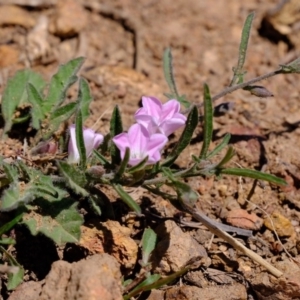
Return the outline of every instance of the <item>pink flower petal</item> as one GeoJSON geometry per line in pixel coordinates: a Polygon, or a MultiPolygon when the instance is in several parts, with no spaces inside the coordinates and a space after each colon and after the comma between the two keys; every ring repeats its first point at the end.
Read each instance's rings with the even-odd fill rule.
{"type": "Polygon", "coordinates": [[[162,114],[160,118],[162,119],[160,120],[168,119],[174,117],[174,115],[180,111],[180,105],[178,101],[173,99],[168,101],[164,104],[163,105],[162,114]]]}
{"type": "Polygon", "coordinates": [[[174,132],[185,124],[186,120],[181,118],[172,118],[162,123],[160,127],[161,132],[168,136],[174,132]]]}
{"type": "Polygon", "coordinates": [[[150,135],[157,132],[158,131],[158,127],[155,123],[152,117],[153,116],[147,115],[136,115],[135,118],[138,124],[140,124],[147,129],[147,130],[150,135]]]}
{"type": "Polygon", "coordinates": [[[114,143],[120,151],[121,157],[123,159],[125,155],[126,147],[130,148],[130,145],[128,137],[128,133],[125,133],[125,132],[116,136],[112,139],[114,143]]]}
{"type": "MultiPolygon", "coordinates": [[[[84,145],[86,150],[86,154],[88,158],[89,157],[94,149],[98,147],[103,141],[103,137],[101,134],[95,133],[95,131],[91,129],[87,128],[83,128],[83,133],[84,145]]],[[[80,159],[79,153],[76,142],[75,124],[73,124],[69,126],[70,138],[68,146],[68,162],[71,163],[78,163],[80,159]]]]}
{"type": "Polygon", "coordinates": [[[149,156],[154,156],[152,155],[158,152],[159,154],[160,152],[166,144],[168,142],[168,138],[163,134],[152,134],[148,142],[147,148],[147,152],[149,156]]]}
{"type": "Polygon", "coordinates": [[[153,97],[142,97],[143,112],[144,112],[149,115],[150,115],[154,118],[159,118],[161,114],[162,109],[162,105],[160,101],[157,98],[153,97]]]}

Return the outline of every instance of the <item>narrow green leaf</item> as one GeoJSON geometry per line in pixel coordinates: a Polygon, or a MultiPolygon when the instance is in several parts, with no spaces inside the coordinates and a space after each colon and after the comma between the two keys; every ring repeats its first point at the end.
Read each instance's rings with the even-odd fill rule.
{"type": "Polygon", "coordinates": [[[124,202],[124,203],[128,205],[128,207],[132,209],[134,211],[139,215],[141,215],[141,209],[139,205],[135,202],[129,194],[124,191],[121,185],[117,184],[114,184],[112,185],[120,197],[124,202]]]}
{"type": "Polygon", "coordinates": [[[36,88],[39,92],[43,89],[45,85],[44,81],[40,75],[30,70],[22,70],[17,72],[13,78],[9,80],[3,93],[1,104],[1,108],[3,117],[5,122],[4,133],[8,132],[10,130],[14,120],[14,114],[17,108],[26,103],[28,103],[27,90],[27,84],[32,83],[36,88]]]}
{"type": "Polygon", "coordinates": [[[186,125],[184,130],[178,142],[164,162],[163,161],[162,166],[169,166],[176,160],[179,155],[189,144],[192,138],[193,133],[196,128],[198,124],[198,109],[195,107],[193,107],[187,119],[186,125]]]}
{"type": "Polygon", "coordinates": [[[234,75],[232,80],[230,84],[230,86],[232,86],[237,83],[239,83],[237,84],[243,83],[243,74],[244,76],[243,67],[245,62],[248,45],[250,34],[253,19],[255,15],[254,11],[248,15],[245,22],[243,27],[240,45],[239,49],[239,53],[237,66],[234,70],[234,75]]]}
{"type": "Polygon", "coordinates": [[[270,182],[277,185],[281,185],[285,186],[287,185],[286,181],[276,176],[258,171],[254,170],[235,168],[223,168],[218,170],[218,173],[223,174],[233,175],[247,177],[259,180],[262,180],[270,182]]]}
{"type": "Polygon", "coordinates": [[[222,167],[230,161],[235,154],[235,152],[232,146],[229,146],[229,147],[223,159],[217,164],[216,168],[220,168],[222,167]]]}
{"type": "Polygon", "coordinates": [[[81,112],[82,114],[82,119],[84,122],[89,115],[89,106],[92,100],[92,95],[91,97],[90,89],[88,83],[84,78],[80,78],[79,83],[79,89],[77,102],[79,103],[81,112]]]}
{"type": "Polygon", "coordinates": [[[210,143],[211,143],[213,131],[213,107],[211,98],[209,88],[207,84],[204,84],[204,117],[203,138],[203,143],[199,158],[201,159],[205,159],[206,158],[210,143]]]}
{"type": "Polygon", "coordinates": [[[156,244],[157,236],[155,232],[150,228],[148,228],[144,230],[144,231],[142,239],[142,260],[144,265],[146,265],[149,261],[150,254],[151,254],[154,249],[156,244]]]}
{"type": "Polygon", "coordinates": [[[79,153],[80,159],[80,164],[79,164],[81,169],[84,170],[86,169],[86,164],[87,158],[85,144],[83,134],[83,122],[82,115],[80,107],[77,111],[75,125],[76,145],[79,153]]]}
{"type": "Polygon", "coordinates": [[[71,165],[65,162],[61,161],[57,161],[57,164],[59,169],[61,173],[67,181],[68,184],[71,189],[77,194],[79,194],[85,197],[86,197],[90,194],[83,188],[87,185],[87,180],[84,173],[73,165],[71,165]]]}
{"type": "Polygon", "coordinates": [[[142,291],[146,291],[150,289],[147,287],[151,286],[158,281],[161,277],[161,275],[159,274],[152,274],[149,276],[141,283],[136,287],[134,289],[130,294],[135,293],[141,293],[142,291]]]}
{"type": "Polygon", "coordinates": [[[30,83],[28,83],[27,86],[28,102],[32,104],[31,112],[32,124],[33,128],[38,129],[36,130],[40,129],[40,123],[44,120],[45,116],[45,114],[43,111],[43,99],[41,95],[37,89],[30,83]]]}
{"type": "Polygon", "coordinates": [[[76,82],[77,78],[76,75],[82,65],[84,61],[83,56],[78,58],[74,59],[65,64],[60,66],[58,71],[52,78],[50,83],[48,95],[46,98],[44,106],[44,111],[50,112],[56,110],[62,103],[66,97],[66,93],[69,87],[76,82]]]}
{"type": "Polygon", "coordinates": [[[171,50],[172,49],[168,48],[164,51],[163,58],[163,64],[164,74],[165,78],[170,90],[172,95],[174,95],[177,100],[179,98],[179,96],[176,85],[173,72],[173,60],[171,50]]]}
{"type": "MultiPolygon", "coordinates": [[[[110,134],[111,138],[112,138],[119,134],[123,132],[123,128],[121,116],[118,106],[116,105],[113,111],[110,123],[110,134]]],[[[119,164],[121,160],[120,153],[119,149],[112,143],[110,151],[113,165],[118,164],[119,164]]]]}
{"type": "Polygon", "coordinates": [[[208,159],[214,156],[224,149],[228,144],[230,140],[231,136],[228,132],[224,137],[220,144],[217,145],[206,157],[206,159],[208,159]]]}
{"type": "Polygon", "coordinates": [[[101,153],[94,149],[93,152],[93,153],[98,160],[101,164],[106,166],[110,166],[110,163],[101,153]]]}
{"type": "Polygon", "coordinates": [[[6,223],[2,226],[0,228],[0,237],[6,232],[8,231],[16,225],[22,218],[23,214],[21,213],[18,214],[10,221],[6,223]]]}
{"type": "Polygon", "coordinates": [[[74,200],[67,198],[55,203],[50,203],[41,199],[36,201],[39,208],[37,211],[33,210],[23,216],[23,222],[29,229],[32,235],[37,235],[39,232],[50,238],[58,245],[63,245],[68,242],[74,243],[79,241],[80,235],[80,227],[83,223],[83,218],[77,210],[77,202],[74,202],[74,200]]]}
{"type": "Polygon", "coordinates": [[[121,177],[124,173],[128,164],[128,162],[130,158],[130,150],[127,146],[126,148],[125,153],[123,160],[122,160],[120,165],[115,175],[115,179],[116,177],[117,179],[121,177]]]}
{"type": "Polygon", "coordinates": [[[89,199],[88,197],[88,201],[90,205],[90,206],[96,215],[101,216],[102,214],[101,206],[100,205],[98,200],[94,195],[90,195],[89,199]]]}
{"type": "Polygon", "coordinates": [[[127,172],[132,174],[133,173],[139,172],[140,171],[144,169],[145,169],[146,164],[148,160],[148,156],[146,156],[141,162],[134,166],[128,169],[127,172]]]}

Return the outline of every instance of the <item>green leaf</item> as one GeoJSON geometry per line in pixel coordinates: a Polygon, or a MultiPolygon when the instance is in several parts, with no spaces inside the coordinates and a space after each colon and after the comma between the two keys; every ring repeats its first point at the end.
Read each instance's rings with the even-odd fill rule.
{"type": "Polygon", "coordinates": [[[130,294],[133,293],[137,293],[135,292],[141,293],[139,292],[150,290],[148,287],[151,286],[158,281],[161,277],[161,275],[159,274],[152,274],[149,276],[141,283],[136,287],[135,288],[130,294]]]}
{"type": "Polygon", "coordinates": [[[227,151],[223,159],[218,163],[216,167],[217,169],[222,167],[230,161],[235,154],[235,152],[232,146],[230,146],[227,151]]]}
{"type": "Polygon", "coordinates": [[[69,87],[76,82],[77,78],[76,75],[83,63],[85,59],[83,57],[79,57],[70,61],[64,65],[60,66],[58,71],[52,78],[50,83],[48,95],[45,100],[44,111],[50,112],[55,110],[62,104],[66,97],[66,93],[69,87]]]}
{"type": "Polygon", "coordinates": [[[8,276],[7,289],[11,291],[11,290],[15,290],[23,281],[23,276],[24,278],[25,273],[24,269],[18,264],[19,265],[15,266],[17,269],[17,271],[13,273],[9,273],[8,276]]]}
{"type": "Polygon", "coordinates": [[[10,253],[11,252],[6,251],[4,247],[0,246],[0,251],[5,254],[5,255],[8,259],[10,263],[10,266],[15,267],[13,271],[12,269],[12,272],[8,273],[8,279],[7,288],[8,290],[12,290],[16,288],[23,280],[24,274],[24,270],[20,264],[17,261],[10,253]]]}
{"type": "Polygon", "coordinates": [[[224,149],[228,144],[230,140],[231,136],[228,132],[224,137],[220,144],[217,145],[206,157],[206,159],[208,159],[214,156],[224,149]]]}
{"type": "Polygon", "coordinates": [[[254,11],[248,15],[245,22],[243,27],[240,45],[239,49],[239,53],[237,66],[234,70],[234,75],[232,80],[229,86],[233,86],[234,84],[238,84],[243,83],[243,74],[244,76],[243,68],[245,61],[248,45],[250,34],[253,19],[255,15],[254,11]]]}
{"type": "Polygon", "coordinates": [[[144,230],[144,231],[142,239],[142,260],[144,265],[146,265],[149,261],[150,254],[151,254],[154,249],[156,244],[157,236],[155,232],[150,228],[148,228],[144,230]]]}
{"type": "Polygon", "coordinates": [[[1,198],[0,206],[0,210],[3,211],[10,211],[17,208],[20,205],[24,205],[22,204],[27,203],[33,200],[33,196],[32,194],[24,193],[26,192],[21,193],[18,183],[12,183],[9,188],[4,191],[1,198]]]}
{"type": "Polygon", "coordinates": [[[203,143],[199,158],[201,159],[205,159],[206,158],[210,143],[211,143],[213,131],[213,107],[211,98],[209,88],[207,84],[204,84],[204,118],[203,139],[203,143]]]}
{"type": "Polygon", "coordinates": [[[286,186],[287,185],[286,181],[276,176],[258,171],[254,170],[235,168],[230,168],[224,169],[226,168],[222,168],[218,170],[219,175],[220,174],[224,174],[240,176],[252,178],[254,179],[267,181],[274,184],[286,186]]]}
{"type": "Polygon", "coordinates": [[[107,166],[108,168],[111,164],[110,163],[101,153],[94,149],[93,152],[93,153],[97,159],[101,164],[107,166]]]}
{"type": "Polygon", "coordinates": [[[171,94],[175,96],[177,98],[175,99],[179,98],[179,95],[177,90],[176,83],[174,78],[173,69],[173,59],[172,55],[171,50],[172,49],[168,48],[164,51],[163,58],[163,63],[164,75],[167,83],[171,92],[171,94]]]}
{"type": "Polygon", "coordinates": [[[186,125],[184,130],[178,142],[164,162],[163,161],[162,166],[169,166],[176,160],[179,155],[189,144],[191,140],[193,133],[196,128],[198,124],[198,109],[195,107],[193,107],[187,119],[186,125]]]}
{"type": "Polygon", "coordinates": [[[28,82],[27,87],[28,100],[32,106],[31,110],[32,124],[33,128],[38,129],[36,130],[40,129],[40,123],[44,120],[45,116],[45,114],[43,110],[43,99],[41,95],[37,89],[36,90],[35,86],[28,82]]]}
{"type": "Polygon", "coordinates": [[[169,95],[169,93],[165,94],[168,98],[169,99],[176,99],[186,108],[190,107],[191,104],[187,101],[185,95],[180,96],[177,90],[176,83],[174,78],[173,69],[173,64],[172,62],[173,60],[170,47],[169,49],[168,47],[164,52],[163,59],[163,65],[164,75],[167,83],[171,92],[169,95]]]}
{"type": "Polygon", "coordinates": [[[41,76],[30,70],[22,70],[17,72],[13,78],[9,80],[3,93],[1,104],[1,108],[3,117],[5,122],[4,133],[6,133],[10,130],[14,120],[14,114],[17,108],[28,102],[27,91],[27,84],[32,83],[38,91],[41,91],[45,85],[45,83],[41,76]]]}
{"type": "MultiPolygon", "coordinates": [[[[112,138],[119,134],[123,132],[123,128],[121,116],[118,106],[115,106],[114,110],[113,111],[110,123],[110,135],[112,138]]],[[[120,152],[118,148],[112,143],[110,151],[113,165],[118,164],[119,164],[121,160],[120,156],[120,152]]]]}
{"type": "Polygon", "coordinates": [[[3,162],[2,164],[5,174],[10,182],[13,182],[18,180],[18,172],[17,168],[13,165],[3,162]]]}
{"type": "Polygon", "coordinates": [[[83,188],[87,185],[87,180],[84,173],[81,170],[74,166],[62,161],[57,161],[58,169],[59,167],[60,172],[64,177],[66,179],[69,186],[76,194],[79,194],[85,197],[86,197],[90,194],[83,188]]]}
{"type": "Polygon", "coordinates": [[[18,213],[20,214],[16,214],[18,215],[16,216],[10,221],[6,223],[2,226],[0,228],[0,237],[6,232],[8,231],[16,225],[22,218],[23,214],[22,213],[18,213]]]}
{"type": "Polygon", "coordinates": [[[43,137],[44,139],[45,140],[51,137],[51,136],[54,132],[58,130],[59,126],[70,118],[75,112],[77,107],[77,103],[74,102],[67,104],[64,106],[60,107],[54,111],[50,117],[50,120],[48,121],[48,125],[46,125],[45,133],[43,137]]]}
{"type": "Polygon", "coordinates": [[[9,211],[28,203],[39,197],[41,197],[50,202],[62,200],[61,199],[66,196],[67,192],[53,185],[51,177],[43,174],[42,172],[34,169],[29,169],[22,161],[17,161],[19,166],[25,174],[24,173],[24,177],[27,176],[29,181],[26,183],[21,183],[17,180],[11,183],[8,189],[6,189],[3,193],[0,204],[0,211],[9,211]]]}
{"type": "Polygon", "coordinates": [[[79,89],[77,102],[79,103],[81,112],[82,114],[82,119],[84,122],[89,115],[89,106],[92,100],[93,100],[91,95],[90,90],[88,83],[84,78],[80,78],[79,83],[79,89]]]}
{"type": "Polygon", "coordinates": [[[147,156],[136,165],[128,169],[127,172],[132,174],[133,173],[134,173],[144,170],[149,157],[147,156]]]}
{"type": "Polygon", "coordinates": [[[125,171],[128,164],[128,162],[130,158],[130,150],[127,146],[126,148],[124,158],[121,162],[121,164],[118,169],[115,175],[115,178],[118,179],[123,175],[125,171]]]}
{"type": "Polygon", "coordinates": [[[139,215],[141,215],[141,209],[139,205],[135,202],[129,194],[124,191],[121,185],[117,184],[114,184],[112,185],[120,197],[124,202],[124,203],[128,205],[128,207],[132,209],[134,211],[139,215]]]}
{"type": "Polygon", "coordinates": [[[84,171],[86,168],[86,164],[87,158],[85,145],[83,133],[83,122],[82,115],[80,107],[77,111],[75,125],[76,145],[79,153],[80,159],[80,168],[84,171]]]}
{"type": "Polygon", "coordinates": [[[88,199],[88,203],[89,201],[90,206],[96,215],[100,216],[102,215],[101,204],[100,206],[101,201],[99,204],[99,199],[93,195],[90,195],[88,199]]]}
{"type": "Polygon", "coordinates": [[[37,211],[33,210],[23,216],[23,222],[29,229],[32,235],[37,235],[39,232],[50,238],[58,245],[63,245],[68,242],[74,243],[79,241],[80,235],[80,227],[83,223],[83,218],[77,210],[77,203],[71,199],[67,198],[55,203],[50,203],[41,199],[36,201],[39,208],[37,211]]]}
{"type": "Polygon", "coordinates": [[[289,63],[285,65],[280,65],[281,68],[280,73],[288,74],[291,73],[300,73],[300,57],[298,57],[298,58],[289,63]]]}

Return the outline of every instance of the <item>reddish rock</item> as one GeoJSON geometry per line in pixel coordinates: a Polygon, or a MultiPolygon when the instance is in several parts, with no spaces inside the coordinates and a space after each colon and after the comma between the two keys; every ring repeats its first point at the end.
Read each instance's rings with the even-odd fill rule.
{"type": "Polygon", "coordinates": [[[233,226],[246,229],[253,230],[259,230],[262,226],[263,224],[263,220],[261,218],[254,214],[249,214],[246,210],[240,209],[234,209],[230,211],[229,211],[226,218],[226,222],[233,226]]]}

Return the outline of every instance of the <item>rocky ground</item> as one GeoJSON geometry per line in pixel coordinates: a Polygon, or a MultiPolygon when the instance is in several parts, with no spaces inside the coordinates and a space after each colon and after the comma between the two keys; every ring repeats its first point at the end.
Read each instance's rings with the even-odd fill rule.
{"type": "MultiPolygon", "coordinates": [[[[215,103],[234,102],[234,108],[224,115],[214,119],[214,144],[218,143],[225,133],[232,133],[231,143],[237,153],[230,165],[262,170],[283,178],[289,183],[283,188],[245,178],[226,176],[219,178],[192,178],[189,183],[201,196],[200,208],[210,217],[231,225],[254,230],[254,239],[242,239],[245,245],[282,271],[284,275],[277,278],[219,238],[212,238],[212,234],[203,227],[197,229],[179,226],[177,210],[165,200],[154,196],[141,189],[131,189],[130,194],[151,214],[142,219],[132,217],[125,208],[117,212],[117,220],[88,219],[82,227],[82,237],[78,244],[58,248],[49,240],[42,236],[33,237],[23,228],[15,228],[17,243],[11,251],[26,270],[23,284],[13,292],[8,292],[5,286],[5,275],[2,276],[2,299],[18,300],[29,299],[122,299],[121,278],[134,278],[138,271],[140,233],[149,225],[156,231],[159,238],[154,257],[156,272],[165,275],[178,271],[191,259],[199,255],[203,258],[201,266],[189,272],[169,286],[143,294],[141,299],[300,299],[300,127],[299,74],[276,76],[260,83],[275,95],[268,98],[258,98],[243,90],[239,90],[220,99],[215,103]],[[275,227],[279,239],[274,233],[275,227]]],[[[267,73],[300,56],[300,6],[297,0],[284,1],[270,0],[227,1],[179,0],[142,0],[138,1],[122,0],[0,0],[0,83],[2,92],[8,79],[19,69],[30,68],[41,73],[48,81],[60,65],[75,57],[84,56],[86,60],[80,74],[88,80],[94,99],[86,126],[92,126],[98,121],[97,132],[108,133],[110,116],[114,106],[118,103],[126,130],[131,124],[142,95],[151,95],[165,100],[163,94],[168,91],[162,70],[162,55],[166,47],[172,47],[175,74],[179,90],[193,103],[201,102],[205,81],[209,86],[213,96],[229,84],[232,74],[232,67],[236,65],[242,26],[247,15],[254,11],[255,15],[245,67],[247,80],[267,73]]],[[[192,142],[176,164],[186,168],[193,154],[197,155],[201,146],[202,129],[199,125],[192,142]]],[[[0,143],[1,155],[9,156],[22,148],[23,141],[16,137],[0,143]]],[[[116,195],[107,190],[103,190],[111,201],[116,201],[116,195]]]]}

